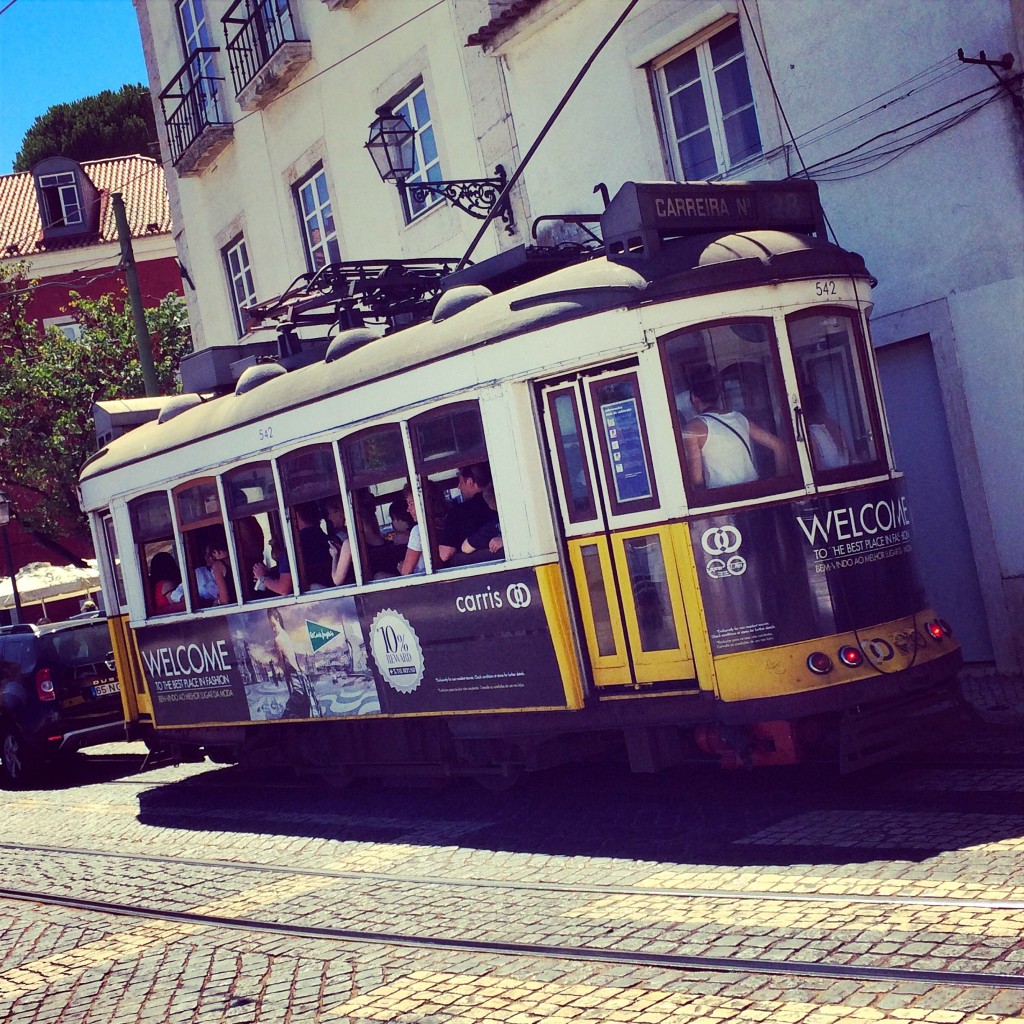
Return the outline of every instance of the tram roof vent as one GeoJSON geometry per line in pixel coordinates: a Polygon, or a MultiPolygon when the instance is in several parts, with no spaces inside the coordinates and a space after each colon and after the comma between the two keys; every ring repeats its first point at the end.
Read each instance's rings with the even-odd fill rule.
{"type": "Polygon", "coordinates": [[[380,338],[380,332],[364,327],[358,327],[341,332],[331,342],[327,348],[323,361],[327,363],[331,363],[356,350],[380,338]]]}
{"type": "Polygon", "coordinates": [[[287,373],[286,369],[276,362],[264,362],[248,367],[239,378],[234,391],[235,395],[243,395],[255,389],[264,383],[287,373]]]}
{"type": "Polygon", "coordinates": [[[484,285],[469,284],[453,288],[443,293],[436,304],[431,316],[432,322],[438,323],[449,318],[480,301],[493,295],[492,291],[484,285]]]}
{"type": "Polygon", "coordinates": [[[157,418],[157,423],[164,423],[193,407],[202,404],[202,398],[197,393],[188,393],[171,397],[162,406],[157,418]]]}
{"type": "Polygon", "coordinates": [[[646,260],[656,255],[666,242],[674,238],[755,230],[774,230],[825,237],[824,219],[816,182],[801,179],[780,181],[690,182],[625,182],[601,215],[601,232],[609,259],[619,261],[646,260]]]}

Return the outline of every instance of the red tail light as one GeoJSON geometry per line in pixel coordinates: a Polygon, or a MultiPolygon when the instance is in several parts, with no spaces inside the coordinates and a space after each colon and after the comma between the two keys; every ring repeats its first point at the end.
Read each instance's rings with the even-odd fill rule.
{"type": "Polygon", "coordinates": [[[37,671],[35,678],[35,682],[38,699],[41,701],[51,701],[56,699],[56,694],[50,669],[45,668],[37,671]]]}
{"type": "Polygon", "coordinates": [[[823,652],[813,652],[807,659],[807,666],[814,674],[823,675],[828,673],[833,669],[833,664],[830,657],[823,652]]]}
{"type": "Polygon", "coordinates": [[[839,657],[843,664],[849,667],[857,667],[861,665],[864,659],[864,655],[859,648],[852,646],[844,646],[839,651],[839,657]]]}

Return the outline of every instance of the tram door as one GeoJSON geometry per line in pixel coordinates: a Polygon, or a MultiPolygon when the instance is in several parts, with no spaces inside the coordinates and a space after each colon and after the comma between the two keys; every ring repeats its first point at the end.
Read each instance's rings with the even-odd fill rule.
{"type": "Polygon", "coordinates": [[[673,531],[668,525],[617,527],[626,516],[659,508],[659,499],[649,451],[637,372],[629,368],[592,372],[542,387],[548,449],[594,681],[598,687],[638,686],[672,681],[696,687],[693,657],[685,617],[673,531]]]}

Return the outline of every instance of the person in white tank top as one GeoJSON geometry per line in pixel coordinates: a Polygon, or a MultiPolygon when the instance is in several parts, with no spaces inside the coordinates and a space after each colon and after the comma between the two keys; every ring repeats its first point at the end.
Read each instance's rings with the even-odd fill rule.
{"type": "Polygon", "coordinates": [[[759,477],[753,459],[752,444],[756,443],[769,449],[775,456],[776,475],[783,475],[788,469],[788,454],[785,446],[779,438],[748,420],[741,412],[721,409],[721,391],[715,379],[693,381],[690,388],[690,401],[697,415],[686,423],[683,432],[684,451],[691,483],[697,488],[710,489],[752,482],[759,477]]]}

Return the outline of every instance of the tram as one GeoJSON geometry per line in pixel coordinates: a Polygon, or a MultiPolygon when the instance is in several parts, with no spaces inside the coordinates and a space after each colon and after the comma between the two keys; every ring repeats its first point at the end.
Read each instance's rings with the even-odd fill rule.
{"type": "MultiPolygon", "coordinates": [[[[168,400],[158,417],[107,443],[82,468],[79,493],[96,541],[130,735],[184,757],[287,767],[332,778],[427,771],[502,781],[611,748],[625,754],[633,771],[655,771],[699,756],[733,768],[830,761],[850,771],[931,739],[956,707],[960,650],[950,625],[926,600],[915,569],[913,519],[888,437],[869,333],[872,280],[861,257],[827,241],[815,184],[787,182],[625,183],[601,215],[601,243],[548,272],[509,271],[507,254],[448,276],[426,317],[387,330],[351,322],[315,358],[256,361],[223,393],[191,393],[168,400]],[[169,560],[177,568],[174,591],[152,568],[169,560]],[[220,593],[202,587],[210,565],[219,569],[220,593]],[[333,530],[330,576],[322,551],[333,530]]],[[[279,310],[309,309],[309,295],[279,310]]]]}

